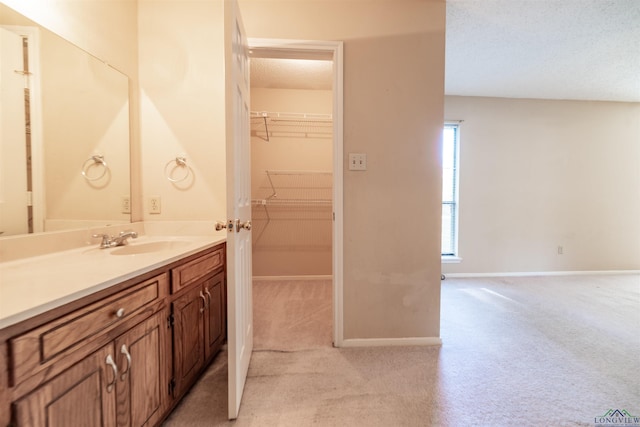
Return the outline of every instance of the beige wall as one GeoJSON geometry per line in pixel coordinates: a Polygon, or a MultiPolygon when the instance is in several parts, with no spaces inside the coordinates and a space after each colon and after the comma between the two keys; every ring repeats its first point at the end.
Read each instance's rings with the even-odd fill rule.
{"type": "Polygon", "coordinates": [[[351,152],[367,153],[368,168],[366,172],[344,172],[344,338],[362,338],[435,337],[439,335],[440,280],[440,201],[441,187],[440,142],[443,118],[445,1],[364,1],[342,2],[314,1],[240,1],[248,37],[330,40],[344,40],[344,159],[351,152]]]}
{"type": "MultiPolygon", "coordinates": [[[[332,196],[332,177],[328,174],[308,172],[333,171],[333,139],[329,128],[327,135],[304,135],[299,127],[292,127],[289,132],[282,132],[272,126],[269,142],[265,142],[263,128],[253,125],[257,135],[251,137],[252,189],[252,198],[264,199],[274,193],[265,171],[302,171],[307,173],[298,174],[274,175],[271,179],[277,193],[276,201],[284,199],[299,199],[299,203],[283,206],[254,206],[252,210],[253,236],[253,276],[285,276],[332,275],[332,204],[308,204],[305,200],[327,199],[330,203],[332,196]]],[[[331,114],[332,104],[332,91],[283,89],[251,88],[251,106],[254,111],[331,114]]]]}
{"type": "Polygon", "coordinates": [[[461,125],[459,254],[464,260],[459,264],[443,264],[444,273],[525,272],[640,269],[640,131],[640,103],[559,101],[491,98],[446,97],[445,118],[465,120],[461,125]],[[563,255],[558,255],[558,246],[563,246],[563,255]]]}
{"type": "MultiPolygon", "coordinates": [[[[139,2],[139,27],[140,57],[142,169],[144,212],[142,217],[146,220],[222,220],[226,218],[225,138],[223,36],[223,3],[219,1],[163,1],[148,0],[139,2]],[[165,177],[165,173],[172,173],[175,163],[168,164],[179,155],[184,155],[191,170],[188,179],[178,183],[172,183],[165,177]],[[158,214],[149,214],[148,201],[150,196],[160,196],[162,212],[158,214]]],[[[182,178],[187,171],[176,168],[171,176],[175,179],[182,178]]]]}

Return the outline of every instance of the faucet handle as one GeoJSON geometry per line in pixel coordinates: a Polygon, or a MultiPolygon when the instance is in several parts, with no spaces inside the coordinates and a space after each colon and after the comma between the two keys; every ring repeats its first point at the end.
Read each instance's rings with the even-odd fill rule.
{"type": "Polygon", "coordinates": [[[100,248],[107,248],[111,246],[111,238],[112,237],[107,234],[93,234],[92,237],[95,238],[101,238],[102,240],[100,244],[100,248]]]}

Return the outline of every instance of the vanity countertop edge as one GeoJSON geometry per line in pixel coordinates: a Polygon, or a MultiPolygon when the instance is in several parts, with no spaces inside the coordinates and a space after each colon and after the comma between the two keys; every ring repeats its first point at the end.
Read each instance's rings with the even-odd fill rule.
{"type": "Polygon", "coordinates": [[[112,252],[119,248],[99,249],[95,247],[83,247],[35,257],[0,263],[0,329],[8,327],[48,311],[167,265],[225,242],[227,237],[213,236],[142,236],[132,245],[163,241],[175,241],[184,243],[168,250],[155,252],[116,256],[112,252]]]}

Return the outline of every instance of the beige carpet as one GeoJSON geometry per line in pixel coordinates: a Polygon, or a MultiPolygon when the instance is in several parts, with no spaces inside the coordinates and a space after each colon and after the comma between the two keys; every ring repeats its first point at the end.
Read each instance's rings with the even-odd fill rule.
{"type": "MultiPolygon", "coordinates": [[[[442,348],[411,347],[355,349],[335,349],[323,344],[327,338],[318,339],[319,347],[309,348],[310,338],[297,350],[283,334],[272,332],[278,322],[272,320],[261,326],[257,324],[265,313],[286,319],[274,306],[288,307],[286,286],[297,290],[298,299],[315,301],[311,304],[322,313],[321,301],[299,294],[301,283],[281,283],[278,290],[283,301],[276,302],[266,295],[259,299],[261,284],[256,284],[254,298],[257,351],[253,354],[239,419],[232,423],[226,420],[226,356],[223,352],[164,425],[169,426],[466,426],[594,426],[594,418],[611,409],[624,409],[634,415],[640,415],[640,275],[620,275],[616,276],[590,276],[481,279],[448,279],[443,282],[442,305],[442,348]],[[258,336],[262,330],[268,337],[258,336]]],[[[307,320],[308,313],[294,306],[289,311],[303,317],[297,325],[316,325],[308,330],[330,330],[330,324],[323,328],[307,320]]],[[[330,290],[324,303],[331,310],[330,290]]],[[[289,327],[297,335],[305,328],[289,327]]],[[[319,291],[309,287],[310,295],[319,291]]]]}
{"type": "Polygon", "coordinates": [[[291,280],[289,281],[254,281],[253,289],[254,311],[254,350],[298,350],[332,346],[332,280],[291,280]]]}

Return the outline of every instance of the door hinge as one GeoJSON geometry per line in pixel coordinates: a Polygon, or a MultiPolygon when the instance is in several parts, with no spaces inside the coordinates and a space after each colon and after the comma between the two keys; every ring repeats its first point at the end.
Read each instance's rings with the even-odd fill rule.
{"type": "Polygon", "coordinates": [[[174,313],[170,314],[169,315],[167,318],[167,328],[171,328],[173,327],[175,323],[175,319],[173,314],[174,313]]]}
{"type": "Polygon", "coordinates": [[[175,379],[171,379],[169,382],[168,387],[168,393],[170,396],[174,396],[173,395],[176,385],[175,379]]]}

